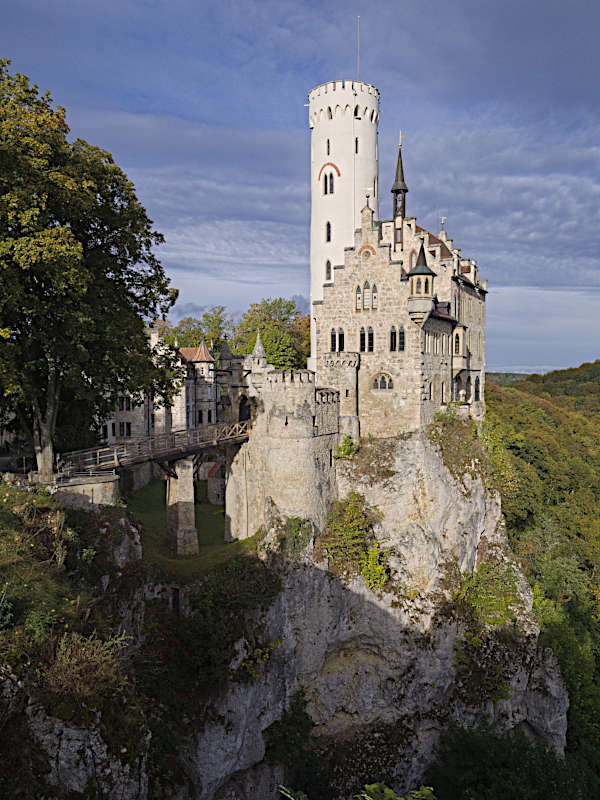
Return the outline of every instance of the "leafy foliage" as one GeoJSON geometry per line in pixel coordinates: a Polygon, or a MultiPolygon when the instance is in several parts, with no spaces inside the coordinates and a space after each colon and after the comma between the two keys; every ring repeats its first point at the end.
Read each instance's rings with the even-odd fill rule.
{"type": "Polygon", "coordinates": [[[341,460],[351,460],[355,454],[359,451],[360,445],[356,444],[349,435],[346,435],[341,443],[338,447],[337,451],[334,457],[341,460]]]}
{"type": "Polygon", "coordinates": [[[453,594],[453,599],[456,603],[461,604],[471,620],[482,625],[504,625],[515,620],[514,605],[518,599],[514,568],[511,564],[501,561],[490,561],[483,562],[472,574],[466,574],[462,576],[460,588],[453,594]]]}
{"type": "Polygon", "coordinates": [[[365,579],[366,585],[370,590],[375,591],[380,590],[384,586],[388,579],[388,574],[387,569],[383,560],[383,555],[376,541],[369,549],[367,553],[361,557],[361,573],[365,579]]]}
{"type": "Polygon", "coordinates": [[[444,463],[455,479],[461,483],[466,491],[468,491],[465,481],[465,475],[469,474],[474,478],[485,472],[486,464],[485,453],[478,435],[477,427],[474,421],[470,419],[465,419],[457,415],[453,407],[449,406],[446,411],[436,413],[433,423],[427,428],[427,435],[430,441],[438,447],[444,463]]]}
{"type": "Polygon", "coordinates": [[[375,507],[370,506],[363,495],[357,492],[352,492],[344,499],[335,501],[326,521],[325,531],[318,541],[319,547],[330,559],[330,569],[335,573],[359,573],[363,558],[367,556],[369,549],[375,542],[373,527],[382,517],[381,512],[375,507]]]}
{"type": "Polygon", "coordinates": [[[225,339],[231,339],[234,331],[234,325],[232,315],[228,313],[226,307],[222,305],[217,305],[206,310],[200,318],[190,317],[182,318],[175,326],[165,322],[159,324],[159,330],[164,338],[170,345],[182,347],[190,347],[199,346],[204,339],[208,345],[212,342],[216,354],[220,353],[221,348],[225,339]]]}
{"type": "Polygon", "coordinates": [[[177,297],[152,249],[163,241],[135,195],[133,185],[114,162],[110,154],[80,139],[69,143],[65,110],[54,106],[49,94],[40,94],[24,75],[8,73],[8,60],[0,60],[0,330],[0,416],[11,413],[34,445],[39,470],[47,476],[52,470],[57,423],[70,424],[70,419],[102,419],[110,412],[119,393],[126,392],[140,400],[144,390],[169,400],[176,382],[175,363],[167,351],[152,352],[145,330],[145,321],[167,312],[177,297]]]}
{"type": "Polygon", "coordinates": [[[426,782],[434,786],[437,800],[465,800],[470,797],[479,800],[504,800],[509,797],[531,800],[582,800],[599,796],[600,784],[589,768],[576,757],[568,756],[564,759],[518,732],[502,736],[486,728],[470,730],[452,727],[443,737],[436,764],[425,776],[426,782]]]}
{"type": "Polygon", "coordinates": [[[305,367],[310,348],[309,317],[301,315],[295,301],[282,298],[269,298],[253,304],[243,315],[235,330],[235,352],[242,354],[251,353],[254,347],[259,329],[268,362],[281,369],[305,367]]]}
{"type": "Polygon", "coordinates": [[[598,577],[600,570],[600,420],[598,413],[600,361],[576,369],[530,377],[526,381],[502,388],[488,382],[486,393],[488,411],[484,431],[490,462],[493,483],[500,491],[510,541],[534,590],[534,610],[540,623],[542,644],[551,646],[558,658],[570,695],[568,751],[581,756],[600,776],[600,731],[597,725],[600,709],[600,597],[598,577]]]}
{"type": "Polygon", "coordinates": [[[282,525],[279,537],[282,552],[288,558],[294,561],[298,560],[301,554],[305,549],[310,541],[313,530],[311,520],[295,517],[287,519],[282,525]]]}

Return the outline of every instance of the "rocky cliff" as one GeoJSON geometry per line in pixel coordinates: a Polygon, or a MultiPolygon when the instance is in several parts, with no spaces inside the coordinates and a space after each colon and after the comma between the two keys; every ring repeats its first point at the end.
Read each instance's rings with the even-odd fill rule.
{"type": "MultiPolygon", "coordinates": [[[[369,590],[363,575],[330,566],[315,526],[297,519],[292,526],[279,513],[275,497],[268,500],[258,554],[278,587],[241,611],[231,657],[220,679],[194,700],[195,684],[180,689],[190,694],[189,708],[181,704],[177,772],[166,790],[160,775],[149,775],[149,744],[159,729],[139,728],[135,760],[108,754],[98,725],[76,729],[33,704],[27,708],[27,719],[32,738],[52,762],[46,781],[57,788],[57,797],[68,790],[81,793],[100,770],[100,796],[112,798],[177,797],[204,800],[276,800],[278,784],[316,771],[332,789],[324,795],[317,781],[297,786],[317,797],[348,798],[367,780],[383,779],[400,791],[416,785],[433,759],[441,731],[454,722],[463,725],[486,719],[504,730],[518,726],[560,751],[564,748],[568,699],[553,654],[538,648],[538,628],[533,617],[531,592],[508,551],[498,497],[490,489],[476,450],[460,454],[421,433],[393,439],[367,441],[353,459],[337,462],[337,495],[342,498],[356,491],[381,512],[374,530],[387,576],[384,585],[369,590]]],[[[128,601],[114,606],[134,638],[134,648],[143,653],[148,635],[142,620],[150,598],[173,609],[175,588],[179,613],[205,614],[205,625],[220,625],[219,609],[202,602],[207,583],[190,588],[136,586],[128,601]]]]}

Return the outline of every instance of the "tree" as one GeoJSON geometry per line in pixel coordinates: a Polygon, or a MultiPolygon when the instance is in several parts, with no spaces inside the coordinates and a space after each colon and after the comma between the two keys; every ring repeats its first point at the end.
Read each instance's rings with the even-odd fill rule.
{"type": "Polygon", "coordinates": [[[177,298],[152,248],[163,241],[135,195],[134,187],[109,153],[80,139],[69,143],[64,108],[54,106],[49,92],[41,94],[26,76],[8,73],[9,60],[0,60],[0,332],[0,406],[4,414],[13,413],[33,444],[41,477],[47,479],[52,473],[57,416],[66,401],[88,410],[90,420],[108,416],[119,393],[129,393],[140,403],[145,390],[168,402],[176,385],[176,364],[166,348],[152,353],[144,322],[166,314],[177,298]]]}
{"type": "Polygon", "coordinates": [[[215,355],[219,355],[224,339],[232,337],[234,329],[231,315],[227,313],[226,306],[218,305],[210,308],[202,314],[201,318],[187,317],[183,318],[175,325],[165,324],[162,328],[161,333],[169,344],[181,347],[192,347],[199,346],[204,339],[209,346],[212,341],[215,355]]]}
{"type": "Polygon", "coordinates": [[[295,302],[282,298],[269,298],[252,304],[242,317],[235,330],[235,351],[240,354],[251,353],[259,330],[268,361],[278,368],[287,369],[305,366],[306,360],[306,338],[305,325],[301,322],[303,318],[295,302]]]}

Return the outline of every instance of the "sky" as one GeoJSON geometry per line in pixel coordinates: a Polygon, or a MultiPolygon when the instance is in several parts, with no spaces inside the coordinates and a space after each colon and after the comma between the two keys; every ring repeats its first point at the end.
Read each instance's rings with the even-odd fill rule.
{"type": "Polygon", "coordinates": [[[381,93],[379,137],[381,218],[391,217],[391,197],[385,188],[393,183],[398,129],[402,129],[408,212],[435,234],[444,215],[448,232],[463,255],[477,259],[480,275],[489,279],[487,369],[538,371],[600,359],[600,4],[595,0],[371,0],[367,3],[294,0],[118,0],[0,0],[0,56],[12,58],[12,69],[27,75],[67,110],[71,133],[109,150],[135,184],[139,198],[166,239],[158,254],[180,295],[172,320],[220,303],[237,313],[264,297],[293,296],[308,309],[309,277],[309,130],[305,105],[310,88],[329,80],[356,78],[356,16],[361,18],[361,79],[377,86],[381,93]]]}

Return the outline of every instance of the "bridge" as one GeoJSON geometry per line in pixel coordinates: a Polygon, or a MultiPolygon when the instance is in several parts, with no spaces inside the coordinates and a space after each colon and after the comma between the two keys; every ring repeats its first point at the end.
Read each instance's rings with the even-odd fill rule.
{"type": "Polygon", "coordinates": [[[224,444],[242,443],[247,440],[250,432],[250,421],[209,425],[133,439],[117,444],[90,449],[67,452],[60,454],[58,462],[58,474],[64,476],[76,473],[94,473],[112,470],[149,461],[161,462],[179,460],[205,449],[224,444]]]}

